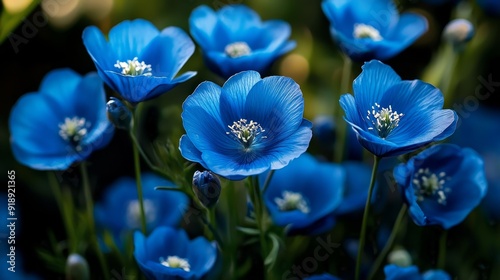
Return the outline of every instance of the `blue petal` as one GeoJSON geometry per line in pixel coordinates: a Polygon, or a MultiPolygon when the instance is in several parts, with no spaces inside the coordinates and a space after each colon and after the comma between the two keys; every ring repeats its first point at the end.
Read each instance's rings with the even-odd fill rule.
{"type": "Polygon", "coordinates": [[[89,54],[96,65],[96,67],[102,70],[110,70],[114,69],[114,64],[116,63],[116,59],[115,54],[113,54],[110,46],[100,29],[95,26],[89,26],[84,29],[82,36],[84,44],[89,54]]]}
{"type": "Polygon", "coordinates": [[[204,57],[210,69],[225,78],[227,78],[241,71],[254,70],[262,73],[268,69],[273,61],[277,58],[276,54],[261,50],[258,50],[248,55],[233,58],[229,56],[222,52],[212,51],[207,52],[204,57]]]}
{"type": "Polygon", "coordinates": [[[417,266],[414,265],[406,267],[400,267],[396,265],[392,264],[391,264],[384,266],[384,273],[386,277],[385,279],[388,280],[421,280],[421,277],[417,266]]]}
{"type": "Polygon", "coordinates": [[[201,153],[194,145],[186,134],[185,134],[181,137],[179,147],[182,156],[186,159],[193,162],[196,162],[200,163],[203,167],[207,168],[206,164],[203,161],[201,157],[201,153]]]}
{"type": "MultiPolygon", "coordinates": [[[[263,49],[264,51],[271,52],[279,51],[278,49],[282,48],[290,36],[291,32],[290,26],[287,22],[279,20],[270,20],[265,22],[262,26],[262,30],[260,35],[254,46],[255,48],[259,49],[263,49]]],[[[283,51],[283,50],[279,52],[284,53],[290,50],[283,51]]]]}
{"type": "Polygon", "coordinates": [[[190,249],[188,254],[188,258],[190,262],[191,268],[196,276],[200,278],[206,274],[214,265],[217,259],[217,250],[215,244],[210,243],[209,241],[202,237],[199,237],[192,240],[190,245],[190,249]]]}
{"type": "Polygon", "coordinates": [[[351,0],[349,4],[350,11],[352,12],[353,18],[358,20],[362,23],[370,25],[376,29],[380,32],[382,36],[385,36],[386,30],[392,29],[398,22],[399,15],[396,7],[393,1],[381,0],[373,0],[369,1],[369,3],[363,0],[351,0]]]}
{"type": "Polygon", "coordinates": [[[435,270],[429,270],[424,273],[423,272],[422,279],[425,280],[450,280],[452,279],[449,274],[442,270],[438,269],[433,269],[435,270]]]}
{"type": "Polygon", "coordinates": [[[182,29],[175,27],[170,27],[163,29],[159,36],[155,37],[143,50],[139,57],[139,61],[145,61],[146,64],[150,64],[152,68],[152,72],[153,76],[160,76],[172,79],[176,76],[177,73],[191,56],[193,53],[195,48],[194,44],[190,38],[182,29]]]}
{"type": "Polygon", "coordinates": [[[221,92],[221,88],[217,85],[211,82],[202,82],[195,90],[184,102],[182,115],[183,125],[189,138],[194,146],[203,153],[207,150],[216,150],[220,152],[233,153],[240,147],[236,141],[225,133],[230,129],[220,120],[219,100],[221,92]]]}
{"type": "Polygon", "coordinates": [[[364,119],[360,115],[360,113],[357,108],[355,97],[350,94],[346,94],[342,95],[339,102],[341,106],[345,113],[345,117],[344,117],[346,121],[358,130],[362,130],[367,129],[366,123],[364,119]]]}
{"type": "Polygon", "coordinates": [[[364,208],[368,194],[368,187],[370,180],[371,175],[371,171],[369,167],[363,163],[357,162],[346,162],[343,164],[346,174],[346,179],[344,191],[343,198],[338,208],[333,212],[337,215],[340,215],[355,212],[353,211],[358,211],[364,208]]]}
{"type": "Polygon", "coordinates": [[[57,154],[46,154],[42,152],[36,153],[31,152],[33,151],[28,151],[18,144],[12,141],[11,146],[13,154],[17,161],[24,165],[37,170],[65,170],[69,168],[74,162],[84,160],[86,156],[82,154],[78,154],[68,149],[67,153],[57,154]]]}
{"type": "Polygon", "coordinates": [[[209,50],[214,49],[217,43],[214,41],[219,39],[214,31],[216,27],[218,19],[215,13],[212,9],[205,5],[201,5],[193,10],[189,18],[190,33],[195,40],[202,46],[204,50],[209,50]]]}
{"type": "Polygon", "coordinates": [[[361,114],[365,114],[371,107],[380,102],[387,91],[390,88],[401,81],[401,79],[391,67],[377,60],[373,60],[365,63],[362,67],[362,72],[353,82],[353,90],[358,110],[361,114]]]}
{"type": "Polygon", "coordinates": [[[392,47],[388,48],[380,48],[374,47],[377,53],[379,58],[384,60],[390,58],[399,53],[410,45],[418,39],[423,34],[428,30],[428,24],[427,20],[424,16],[414,13],[403,13],[399,19],[396,26],[390,31],[390,34],[386,34],[384,39],[392,43],[392,47]]]}
{"type": "Polygon", "coordinates": [[[74,111],[72,100],[75,98],[75,91],[83,78],[80,75],[71,69],[67,68],[63,68],[50,71],[43,79],[40,85],[39,92],[50,102],[54,109],[56,114],[63,117],[69,117],[74,111]]]}
{"type": "Polygon", "coordinates": [[[146,46],[161,32],[150,22],[143,19],[135,19],[134,21],[126,20],[116,25],[110,30],[108,35],[109,43],[115,56],[113,62],[117,60],[122,61],[132,60],[134,57],[138,57],[146,46]]]}
{"type": "Polygon", "coordinates": [[[275,76],[265,78],[254,85],[248,95],[245,108],[246,118],[258,122],[266,131],[266,142],[270,142],[277,143],[293,134],[301,124],[304,108],[304,102],[300,86],[290,78],[275,76]]]}
{"type": "Polygon", "coordinates": [[[255,84],[261,80],[262,80],[259,73],[254,71],[244,71],[246,72],[241,72],[230,77],[223,85],[220,100],[220,109],[222,121],[224,124],[231,125],[235,121],[245,118],[244,114],[247,95],[255,84]]]}
{"type": "MultiPolygon", "coordinates": [[[[219,19],[227,33],[229,42],[248,41],[248,40],[252,41],[252,37],[257,37],[259,28],[261,24],[261,20],[259,15],[256,12],[244,5],[226,5],[217,12],[217,15],[219,19]]],[[[251,42],[247,42],[250,46],[252,45],[251,42]]]]}

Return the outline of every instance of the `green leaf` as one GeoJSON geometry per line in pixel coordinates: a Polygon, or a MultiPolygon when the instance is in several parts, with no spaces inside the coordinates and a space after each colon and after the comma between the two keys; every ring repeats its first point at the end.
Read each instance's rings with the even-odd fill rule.
{"type": "MultiPolygon", "coordinates": [[[[30,4],[22,11],[15,13],[10,13],[4,8],[0,16],[0,44],[9,36],[10,36],[12,32],[30,13],[39,3],[39,0],[33,0],[31,4],[30,4]]],[[[25,39],[27,38],[22,38],[25,39]]]]}
{"type": "Polygon", "coordinates": [[[260,231],[258,229],[243,227],[237,227],[237,230],[248,235],[256,235],[256,236],[260,234],[260,231]]]}
{"type": "Polygon", "coordinates": [[[276,234],[272,233],[270,233],[269,236],[272,242],[272,248],[270,252],[264,261],[264,264],[268,266],[268,270],[271,270],[276,262],[279,250],[279,242],[280,244],[279,238],[276,234]]]}

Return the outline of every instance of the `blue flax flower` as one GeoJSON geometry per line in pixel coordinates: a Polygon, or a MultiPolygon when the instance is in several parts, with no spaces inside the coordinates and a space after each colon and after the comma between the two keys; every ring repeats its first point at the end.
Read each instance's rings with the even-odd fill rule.
{"type": "MultiPolygon", "coordinates": [[[[127,177],[122,177],[115,181],[112,185],[108,187],[104,193],[102,202],[96,205],[95,209],[96,223],[101,227],[110,230],[116,241],[120,241],[118,245],[123,244],[126,234],[136,229],[141,229],[140,211],[135,179],[127,177]]],[[[187,197],[183,192],[155,190],[155,187],[162,186],[167,186],[172,187],[173,183],[151,173],[146,173],[141,176],[143,191],[143,201],[148,232],[159,226],[177,226],[186,210],[189,202],[187,197]]]]}
{"type": "Polygon", "coordinates": [[[445,139],[454,132],[458,118],[456,113],[452,110],[442,110],[444,99],[440,90],[429,84],[418,80],[402,80],[390,67],[377,60],[373,60],[363,65],[362,72],[353,82],[354,96],[347,94],[340,97],[340,104],[345,112],[345,119],[356,133],[360,144],[373,154],[381,157],[401,155],[417,149],[431,142],[445,139]]]}
{"type": "Polygon", "coordinates": [[[194,52],[194,44],[187,34],[181,29],[176,27],[167,27],[160,32],[151,22],[141,19],[123,21],[112,28],[109,32],[108,37],[109,41],[105,39],[103,33],[95,26],[87,27],[83,32],[83,42],[95,65],[101,78],[115,91],[119,93],[123,98],[132,103],[136,103],[154,98],[172,88],[176,85],[189,79],[194,76],[197,72],[187,72],[175,78],[180,69],[194,52]]]}
{"type": "Polygon", "coordinates": [[[439,269],[429,270],[421,274],[418,267],[414,265],[406,267],[401,267],[394,264],[389,264],[384,267],[384,272],[387,280],[451,280],[450,275],[444,271],[439,269]]]}
{"type": "Polygon", "coordinates": [[[322,274],[316,275],[315,275],[304,278],[304,280],[340,280],[340,278],[339,278],[327,273],[322,274]]]}
{"type": "Polygon", "coordinates": [[[417,225],[422,226],[437,224],[447,229],[456,225],[463,221],[467,216],[481,201],[487,190],[487,183],[485,175],[483,160],[473,149],[463,148],[450,144],[434,145],[413,157],[407,163],[398,165],[394,170],[394,177],[397,183],[401,187],[406,201],[409,206],[409,214],[417,225]]]}
{"type": "Polygon", "coordinates": [[[307,150],[312,135],[311,123],[303,118],[304,102],[300,87],[290,78],[279,76],[261,78],[258,72],[252,71],[245,71],[230,77],[222,87],[208,81],[201,83],[183,104],[182,120],[186,133],[180,140],[180,151],[185,159],[199,163],[209,170],[224,177],[234,180],[240,180],[247,176],[259,174],[271,169],[279,169],[287,165],[289,161],[297,157],[307,150]]]}
{"type": "MultiPolygon", "coordinates": [[[[320,234],[332,228],[334,224],[334,218],[331,214],[341,203],[344,186],[346,180],[345,175],[345,171],[340,165],[329,163],[323,163],[319,162],[310,154],[304,153],[298,158],[289,163],[289,165],[282,169],[275,172],[272,177],[267,189],[263,196],[264,201],[275,224],[281,226],[288,226],[290,234],[300,233],[309,234],[320,234]]],[[[267,175],[265,173],[260,176],[261,185],[263,184],[267,175]]]]}
{"type": "Polygon", "coordinates": [[[288,40],[291,32],[289,24],[280,20],[262,21],[257,13],[244,5],[227,5],[215,12],[209,7],[202,5],[194,10],[189,18],[190,28],[190,33],[202,49],[204,58],[208,66],[211,70],[225,78],[244,70],[255,70],[261,72],[265,71],[277,58],[293,49],[297,43],[288,40]]]}
{"type": "Polygon", "coordinates": [[[182,229],[176,229],[162,226],[155,229],[147,238],[139,231],[135,232],[134,239],[134,256],[141,270],[145,275],[149,279],[175,280],[180,279],[200,279],[204,276],[211,270],[215,263],[217,258],[217,251],[215,244],[211,243],[203,237],[198,237],[190,241],[186,232],[182,229]]]}
{"type": "Polygon", "coordinates": [[[96,73],[90,73],[82,77],[71,69],[58,69],[50,72],[45,76],[38,91],[26,94],[19,99],[13,107],[10,115],[9,124],[13,154],[19,162],[34,169],[45,170],[66,170],[72,163],[86,159],[94,150],[102,148],[108,144],[113,135],[114,127],[108,120],[106,114],[106,102],[103,84],[96,73]]]}
{"type": "Polygon", "coordinates": [[[366,61],[372,59],[377,59],[384,60],[389,59],[398,54],[410,45],[422,35],[428,28],[427,20],[422,16],[415,13],[404,13],[400,16],[394,3],[390,0],[324,0],[322,4],[323,11],[330,22],[330,29],[332,36],[344,53],[356,61],[366,61]]]}

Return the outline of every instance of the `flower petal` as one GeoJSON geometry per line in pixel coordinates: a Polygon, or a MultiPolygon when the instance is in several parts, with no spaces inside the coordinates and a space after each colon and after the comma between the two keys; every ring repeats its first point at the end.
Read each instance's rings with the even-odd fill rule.
{"type": "Polygon", "coordinates": [[[142,19],[135,19],[134,21],[126,20],[116,25],[110,30],[108,35],[109,43],[115,56],[113,63],[117,60],[122,61],[132,60],[134,57],[138,57],[146,46],[161,32],[149,21],[142,19]]]}
{"type": "Polygon", "coordinates": [[[44,98],[50,103],[56,114],[63,117],[68,117],[74,110],[72,106],[74,104],[67,101],[74,99],[75,91],[82,79],[80,75],[71,69],[65,68],[52,70],[44,77],[40,85],[39,92],[45,96],[44,98]]]}
{"type": "Polygon", "coordinates": [[[217,13],[218,17],[224,28],[228,36],[229,42],[233,42],[244,41],[251,45],[252,45],[253,39],[257,39],[258,35],[258,31],[261,24],[261,20],[259,15],[254,11],[248,7],[244,5],[240,5],[227,5],[220,9],[217,13]]]}
{"type": "Polygon", "coordinates": [[[96,65],[97,68],[102,68],[102,70],[110,70],[114,69],[114,64],[116,63],[116,59],[112,51],[111,47],[106,39],[100,29],[95,26],[89,26],[84,29],[82,36],[84,44],[89,54],[96,65]]]}
{"type": "Polygon", "coordinates": [[[201,5],[193,10],[190,15],[189,20],[190,32],[195,41],[202,45],[204,49],[209,50],[214,49],[216,45],[216,40],[220,40],[215,35],[216,33],[214,32],[218,21],[218,19],[215,13],[212,9],[205,5],[201,5]]]}

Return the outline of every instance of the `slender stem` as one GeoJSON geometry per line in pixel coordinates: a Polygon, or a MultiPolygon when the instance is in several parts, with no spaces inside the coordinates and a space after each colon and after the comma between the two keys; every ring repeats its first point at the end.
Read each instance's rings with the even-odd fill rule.
{"type": "Polygon", "coordinates": [[[260,242],[261,246],[261,250],[263,261],[266,257],[268,252],[268,246],[266,238],[266,234],[267,228],[266,230],[265,224],[266,214],[262,198],[262,196],[257,176],[251,176],[250,179],[250,185],[252,196],[251,196],[254,207],[256,221],[259,232],[260,242]]]}
{"type": "Polygon", "coordinates": [[[262,196],[265,193],[268,187],[273,175],[274,175],[275,170],[271,170],[268,174],[265,180],[262,190],[262,196]]]}
{"type": "Polygon", "coordinates": [[[132,128],[130,132],[130,135],[133,141],[132,145],[133,147],[134,168],[136,181],[137,190],[138,196],[140,217],[141,223],[141,227],[143,234],[147,235],[146,219],[144,207],[143,194],[141,176],[139,149],[140,144],[137,140],[135,136],[137,130],[138,124],[138,116],[142,108],[141,102],[132,110],[133,116],[133,121],[132,128]]]}
{"type": "Polygon", "coordinates": [[[407,208],[407,206],[404,202],[400,210],[393,226],[393,228],[389,237],[383,249],[379,255],[377,257],[373,265],[369,274],[368,279],[373,279],[373,278],[382,264],[386,256],[389,252],[391,249],[399,231],[400,226],[402,223],[406,214],[407,208]]]}
{"type": "MultiPolygon", "coordinates": [[[[73,207],[67,209],[64,204],[63,195],[61,188],[62,187],[57,181],[55,173],[50,172],[46,174],[48,174],[49,184],[50,185],[60,212],[68,238],[69,242],[69,249],[71,253],[77,252],[77,241],[75,237],[76,236],[75,232],[75,228],[72,223],[72,213],[73,207]]],[[[69,205],[73,206],[73,202],[69,205]]]]}
{"type": "Polygon", "coordinates": [[[95,225],[93,211],[94,209],[93,202],[86,163],[84,160],[80,165],[80,167],[83,183],[84,193],[86,204],[86,212],[87,212],[89,228],[91,241],[93,245],[105,277],[105,279],[109,279],[109,272],[106,261],[102,252],[99,245],[96,235],[95,225]]]}
{"type": "Polygon", "coordinates": [[[337,130],[337,137],[335,145],[334,154],[334,158],[335,162],[342,162],[345,152],[345,147],[347,135],[347,125],[342,119],[342,112],[339,104],[340,96],[348,92],[351,75],[352,65],[352,60],[348,56],[344,56],[344,62],[342,76],[341,85],[339,95],[334,105],[335,110],[334,114],[336,122],[337,130]]]}
{"type": "Polygon", "coordinates": [[[439,269],[445,269],[446,259],[447,240],[448,230],[444,230],[441,235],[439,243],[439,254],[438,258],[437,267],[439,269]]]}
{"type": "Polygon", "coordinates": [[[366,231],[368,220],[370,204],[374,185],[376,180],[376,176],[379,162],[381,158],[377,156],[374,156],[374,161],[371,178],[367,198],[363,215],[362,225],[361,230],[357,257],[355,275],[355,279],[358,280],[360,279],[361,264],[364,245],[365,245],[366,231]]]}
{"type": "Polygon", "coordinates": [[[141,179],[141,175],[140,162],[139,153],[136,145],[133,145],[134,166],[135,174],[137,189],[138,197],[140,212],[141,223],[141,227],[143,234],[147,234],[146,221],[144,206],[143,197],[142,184],[141,179]]]}

